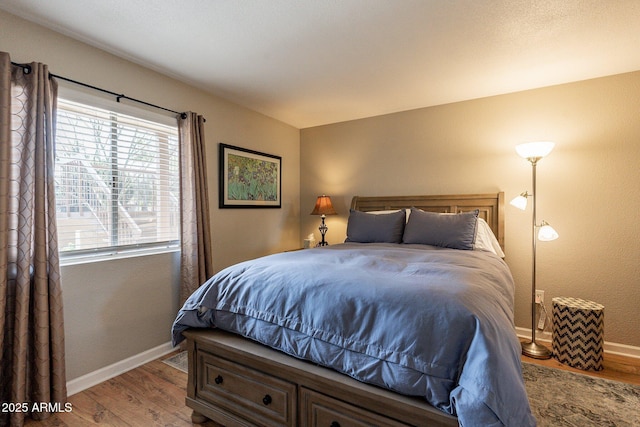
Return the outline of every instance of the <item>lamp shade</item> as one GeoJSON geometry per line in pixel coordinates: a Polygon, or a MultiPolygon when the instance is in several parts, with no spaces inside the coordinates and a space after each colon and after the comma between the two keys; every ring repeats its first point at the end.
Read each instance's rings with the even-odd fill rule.
{"type": "Polygon", "coordinates": [[[333,215],[338,214],[333,207],[330,197],[325,195],[317,197],[316,203],[311,215],[333,215]]]}
{"type": "Polygon", "coordinates": [[[510,204],[515,207],[519,209],[524,210],[526,209],[528,200],[527,199],[530,195],[526,192],[524,192],[510,201],[510,204]]]}
{"type": "Polygon", "coordinates": [[[542,141],[538,142],[533,142],[520,144],[515,147],[517,154],[526,159],[536,158],[541,158],[546,156],[554,149],[555,143],[547,141],[542,141]]]}
{"type": "Polygon", "coordinates": [[[549,241],[556,240],[559,236],[557,232],[545,221],[543,220],[541,223],[538,233],[538,240],[543,241],[549,241]]]}

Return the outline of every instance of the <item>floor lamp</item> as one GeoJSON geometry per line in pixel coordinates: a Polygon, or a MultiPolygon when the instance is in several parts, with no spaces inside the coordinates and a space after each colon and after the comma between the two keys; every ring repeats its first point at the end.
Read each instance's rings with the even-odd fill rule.
{"type": "Polygon", "coordinates": [[[537,343],[535,338],[536,332],[536,244],[537,240],[546,241],[554,240],[558,238],[558,234],[546,221],[542,220],[540,224],[537,223],[536,212],[536,200],[537,196],[536,183],[536,170],[537,162],[551,152],[555,144],[552,142],[533,142],[516,145],[516,150],[519,155],[529,161],[532,166],[532,171],[533,193],[525,192],[518,196],[510,202],[514,206],[523,210],[526,208],[528,197],[533,197],[532,246],[532,273],[531,296],[531,324],[532,336],[531,341],[521,343],[522,350],[522,354],[528,357],[539,359],[547,359],[551,357],[551,351],[546,347],[537,343]],[[536,230],[538,231],[536,239],[536,230]]]}

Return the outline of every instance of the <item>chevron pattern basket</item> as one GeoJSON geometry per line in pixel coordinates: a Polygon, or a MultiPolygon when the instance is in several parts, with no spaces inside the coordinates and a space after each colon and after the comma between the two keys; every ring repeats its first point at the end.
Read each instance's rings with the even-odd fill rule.
{"type": "Polygon", "coordinates": [[[604,318],[604,306],[593,302],[576,298],[557,297],[552,299],[553,309],[553,319],[552,342],[553,356],[560,362],[579,369],[599,371],[603,368],[604,318]]]}

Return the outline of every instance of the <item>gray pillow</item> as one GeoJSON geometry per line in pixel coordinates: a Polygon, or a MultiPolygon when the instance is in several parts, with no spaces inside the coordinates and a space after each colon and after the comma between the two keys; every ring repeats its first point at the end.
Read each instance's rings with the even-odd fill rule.
{"type": "Polygon", "coordinates": [[[402,243],[402,239],[406,220],[406,213],[404,209],[393,213],[379,214],[374,214],[358,211],[351,209],[348,221],[346,242],[371,243],[402,243]]]}
{"type": "Polygon", "coordinates": [[[457,214],[444,214],[429,212],[412,207],[410,215],[404,231],[403,239],[403,243],[412,244],[423,244],[455,249],[472,250],[475,238],[475,233],[477,224],[478,210],[457,214]]]}

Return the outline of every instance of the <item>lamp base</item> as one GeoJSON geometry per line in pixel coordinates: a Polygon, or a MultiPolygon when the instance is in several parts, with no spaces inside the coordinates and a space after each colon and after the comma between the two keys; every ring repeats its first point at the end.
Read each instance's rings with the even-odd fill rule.
{"type": "Polygon", "coordinates": [[[328,229],[328,228],[325,223],[325,216],[324,213],[321,217],[321,225],[319,228],[319,230],[321,234],[321,242],[319,242],[317,246],[321,247],[323,246],[327,246],[328,244],[325,239],[325,235],[328,229]]]}
{"type": "Polygon", "coordinates": [[[528,342],[522,342],[521,345],[522,350],[522,354],[528,357],[538,359],[547,359],[551,358],[552,354],[550,350],[545,346],[539,344],[535,342],[530,341],[528,342]]]}

